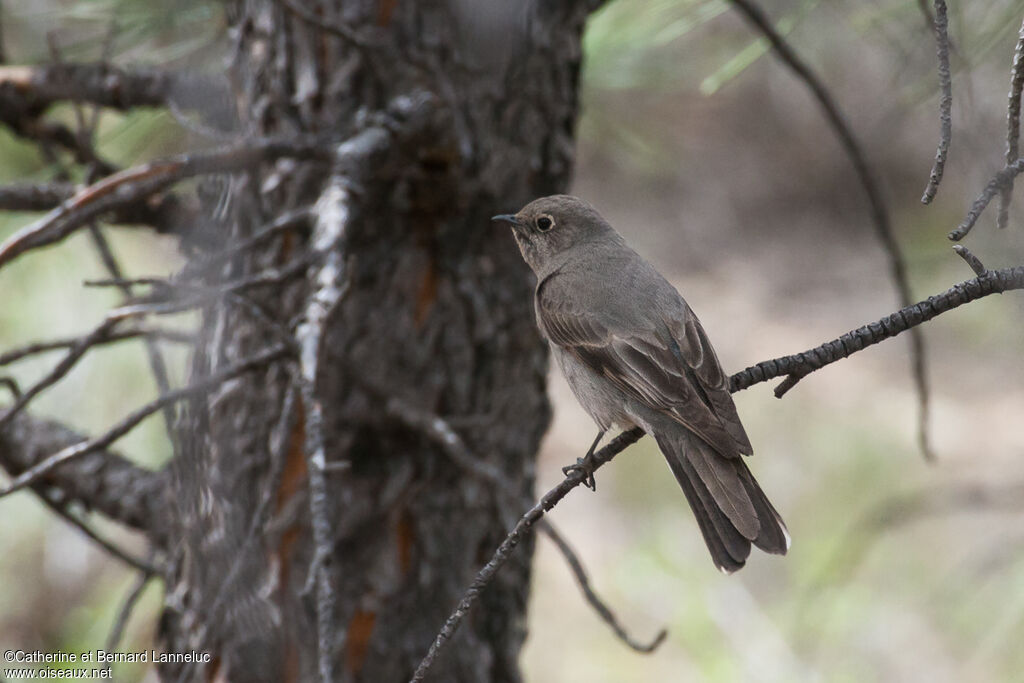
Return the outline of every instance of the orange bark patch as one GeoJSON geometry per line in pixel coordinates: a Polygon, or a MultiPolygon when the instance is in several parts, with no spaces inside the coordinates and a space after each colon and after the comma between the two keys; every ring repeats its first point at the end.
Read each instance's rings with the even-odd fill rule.
{"type": "Polygon", "coordinates": [[[390,23],[397,4],[397,0],[380,0],[378,4],[377,25],[380,26],[386,26],[390,23]]]}
{"type": "MultiPolygon", "coordinates": [[[[307,474],[304,446],[305,438],[303,413],[300,400],[294,408],[299,411],[296,423],[290,436],[286,458],[279,488],[277,492],[275,509],[279,513],[284,506],[301,488],[307,474]]],[[[276,554],[280,569],[280,587],[283,591],[288,584],[290,569],[291,550],[299,537],[300,529],[295,524],[283,533],[276,554]]],[[[294,643],[289,640],[285,645],[285,682],[299,681],[299,662],[298,653],[294,643]]]]}
{"type": "Polygon", "coordinates": [[[401,574],[403,575],[407,574],[411,567],[414,536],[413,524],[408,510],[403,509],[399,514],[395,527],[396,547],[396,553],[401,574]]]}
{"type": "Polygon", "coordinates": [[[357,674],[362,668],[368,648],[370,638],[375,624],[376,613],[362,610],[357,610],[350,621],[348,626],[345,650],[345,656],[346,666],[352,673],[357,674]]]}
{"type": "Polygon", "coordinates": [[[436,299],[438,284],[436,270],[432,260],[428,265],[421,282],[417,298],[414,320],[417,327],[421,326],[429,314],[436,299]]]}

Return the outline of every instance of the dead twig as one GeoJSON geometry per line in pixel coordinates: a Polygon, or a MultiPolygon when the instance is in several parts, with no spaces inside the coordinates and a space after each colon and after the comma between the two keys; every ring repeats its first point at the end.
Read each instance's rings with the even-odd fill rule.
{"type": "Polygon", "coordinates": [[[315,14],[304,6],[293,0],[278,0],[282,7],[289,13],[303,21],[330,34],[341,38],[355,46],[365,50],[374,47],[373,43],[358,32],[350,27],[340,23],[330,22],[315,14]]]}
{"type": "Polygon", "coordinates": [[[958,241],[964,238],[972,229],[983,212],[994,197],[1005,188],[1009,187],[1015,177],[1024,171],[1024,159],[1017,159],[992,177],[980,195],[976,198],[964,219],[957,228],[949,233],[948,238],[953,241],[958,241]]]}
{"type": "Polygon", "coordinates": [[[586,600],[621,641],[635,651],[647,654],[655,651],[664,641],[668,633],[663,627],[650,642],[643,643],[632,638],[619,621],[616,616],[596,593],[590,584],[589,578],[582,563],[574,551],[562,535],[546,520],[541,520],[538,528],[551,540],[567,562],[586,600]]]}
{"type": "MultiPolygon", "coordinates": [[[[890,276],[895,286],[901,307],[907,307],[913,302],[904,256],[894,234],[888,211],[874,173],[868,164],[865,153],[835,101],[822,81],[812,69],[795,51],[776,29],[762,8],[752,0],[729,0],[754,27],[767,38],[776,54],[810,90],[837,136],[860,181],[868,200],[875,230],[889,262],[890,276]]],[[[928,440],[929,392],[926,371],[925,348],[923,334],[916,328],[910,332],[912,374],[919,404],[918,421],[918,441],[926,459],[934,459],[928,440]]]]}
{"type": "Polygon", "coordinates": [[[11,420],[27,407],[30,402],[44,390],[60,381],[77,363],[88,350],[100,343],[107,341],[118,321],[107,319],[91,332],[80,339],[70,348],[64,358],[41,379],[28,390],[18,397],[14,405],[5,412],[0,418],[0,430],[9,424],[11,420]]]}
{"type": "MultiPolygon", "coordinates": [[[[413,675],[411,683],[420,683],[432,665],[437,655],[451,637],[482,591],[508,559],[521,540],[531,531],[533,526],[574,488],[584,482],[587,476],[582,469],[570,471],[563,481],[544,495],[541,500],[526,512],[498,547],[489,562],[480,570],[443,626],[413,675]]],[[[645,434],[641,429],[635,428],[619,435],[607,445],[592,455],[586,466],[592,473],[645,434]]]]}
{"type": "MultiPolygon", "coordinates": [[[[139,327],[139,328],[116,331],[112,332],[103,339],[97,341],[95,345],[108,344],[145,337],[153,340],[187,345],[194,343],[195,339],[193,335],[187,333],[166,329],[139,327]]],[[[73,337],[32,343],[0,354],[0,366],[7,365],[25,358],[52,351],[72,348],[83,340],[83,336],[73,337]]]]}
{"type": "Polygon", "coordinates": [[[283,157],[293,156],[328,161],[333,157],[333,148],[322,140],[299,138],[253,140],[209,152],[180,155],[169,159],[151,162],[113,174],[81,190],[39,220],[20,230],[0,245],[0,267],[29,250],[52,244],[62,240],[103,215],[136,203],[182,180],[199,175],[236,171],[283,157]]]}
{"type": "Polygon", "coordinates": [[[130,431],[147,417],[167,405],[202,394],[239,375],[265,367],[286,355],[288,350],[284,345],[278,345],[229,366],[188,386],[168,392],[133,412],[100,436],[71,445],[44,459],[15,477],[6,487],[0,488],[0,498],[40,482],[56,468],[71,461],[107,447],[130,431]]]}
{"type": "Polygon", "coordinates": [[[925,204],[929,204],[934,198],[942,179],[952,133],[951,113],[952,103],[952,88],[949,52],[948,23],[946,0],[934,0],[935,14],[934,25],[937,47],[938,68],[940,84],[940,137],[933,167],[930,173],[929,180],[921,200],[925,204]]]}
{"type": "MultiPolygon", "coordinates": [[[[1024,22],[1022,22],[1019,32],[1012,62],[1009,98],[1007,109],[1007,137],[1006,160],[1008,166],[1019,158],[1020,117],[1021,113],[1021,98],[1024,87],[1024,22]]],[[[1013,183],[1012,178],[1008,185],[1001,190],[997,223],[998,228],[1003,229],[1008,225],[1009,215],[1009,207],[1012,199],[1013,183]]]]}
{"type": "Polygon", "coordinates": [[[155,575],[144,572],[138,576],[135,583],[125,599],[106,641],[106,651],[115,652],[121,640],[124,630],[137,603],[149,582],[155,575]]]}
{"type": "Polygon", "coordinates": [[[157,568],[149,561],[138,558],[109,540],[103,537],[78,516],[69,510],[67,504],[57,499],[51,494],[42,494],[42,498],[47,505],[70,524],[75,527],[109,554],[126,564],[148,575],[156,572],[157,568]]]}
{"type": "MultiPolygon", "coordinates": [[[[387,414],[407,427],[425,435],[438,446],[460,469],[488,484],[499,494],[497,504],[502,510],[519,503],[520,498],[508,485],[500,470],[470,450],[464,441],[448,422],[439,416],[431,414],[397,397],[389,397],[380,387],[372,386],[364,376],[356,375],[361,385],[374,397],[384,401],[387,414]]],[[[541,520],[539,528],[548,535],[567,563],[588,603],[624,644],[641,653],[652,653],[668,635],[664,627],[650,643],[642,643],[634,639],[625,629],[609,606],[594,591],[582,563],[563,536],[548,520],[541,520]]]]}
{"type": "Polygon", "coordinates": [[[982,263],[967,247],[958,244],[953,246],[954,252],[964,260],[977,276],[981,276],[985,274],[987,270],[982,263]]]}

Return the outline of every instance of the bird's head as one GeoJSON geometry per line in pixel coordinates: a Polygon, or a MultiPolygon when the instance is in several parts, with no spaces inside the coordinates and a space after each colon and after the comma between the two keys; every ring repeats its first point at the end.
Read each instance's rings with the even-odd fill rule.
{"type": "Polygon", "coordinates": [[[570,195],[554,195],[534,200],[515,214],[505,214],[494,216],[492,220],[506,222],[510,224],[524,259],[535,273],[542,274],[554,262],[561,262],[561,257],[566,257],[572,248],[589,242],[620,239],[615,231],[589,203],[570,195]]]}

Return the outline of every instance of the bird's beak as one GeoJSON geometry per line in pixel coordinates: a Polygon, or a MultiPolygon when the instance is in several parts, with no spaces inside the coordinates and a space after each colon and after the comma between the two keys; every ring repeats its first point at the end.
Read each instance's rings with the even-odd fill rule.
{"type": "Polygon", "coordinates": [[[499,214],[501,215],[496,215],[491,218],[492,221],[501,221],[509,223],[513,226],[518,227],[522,227],[522,224],[516,216],[512,214],[499,214]]]}

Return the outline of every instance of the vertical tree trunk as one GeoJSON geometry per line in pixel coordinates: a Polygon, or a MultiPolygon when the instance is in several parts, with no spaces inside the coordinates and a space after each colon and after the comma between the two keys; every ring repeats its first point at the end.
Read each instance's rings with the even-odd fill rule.
{"type": "MultiPolygon", "coordinates": [[[[474,573],[503,536],[516,512],[498,490],[456,467],[425,435],[390,417],[389,396],[452,421],[476,454],[502,472],[509,488],[527,497],[532,491],[535,453],[549,418],[545,389],[546,354],[534,328],[530,277],[506,231],[491,227],[489,216],[566,188],[571,168],[584,2],[511,3],[357,1],[239,0],[227,8],[234,48],[230,72],[245,135],[325,134],[341,143],[372,124],[388,132],[386,142],[353,170],[297,158],[232,177],[212,229],[237,242],[290,211],[319,202],[319,221],[330,208],[329,188],[346,187],[345,296],[328,319],[316,391],[323,408],[333,552],[325,561],[336,594],[332,654],[337,681],[404,682],[474,573]]],[[[286,365],[235,380],[190,409],[178,429],[174,511],[177,538],[161,631],[169,651],[210,651],[214,661],[166,670],[168,680],[316,681],[317,628],[315,594],[308,579],[314,556],[309,513],[303,408],[286,365]]],[[[436,681],[518,681],[518,656],[524,636],[531,549],[525,547],[489,590],[431,674],[436,681]]],[[[245,357],[293,331],[316,287],[303,275],[282,284],[243,290],[205,313],[203,342],[192,372],[199,377],[245,357]]],[[[308,235],[299,230],[237,258],[216,277],[231,280],[314,255],[308,235]]]]}

